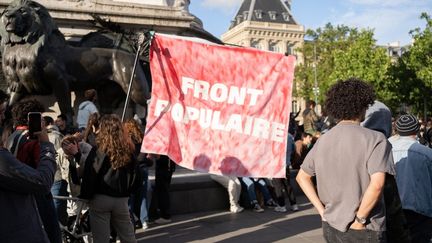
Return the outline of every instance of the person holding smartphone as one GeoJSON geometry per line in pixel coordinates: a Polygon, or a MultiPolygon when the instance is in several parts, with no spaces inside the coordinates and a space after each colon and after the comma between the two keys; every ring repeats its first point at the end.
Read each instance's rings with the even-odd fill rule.
{"type": "MultiPolygon", "coordinates": [[[[55,151],[53,146],[49,141],[46,131],[43,130],[36,134],[35,140],[39,145],[39,152],[38,165],[37,169],[31,167],[21,162],[2,145],[0,147],[0,237],[1,241],[6,243],[19,242],[27,242],[48,243],[49,240],[41,222],[37,207],[34,202],[36,195],[46,195],[49,191],[53,182],[55,167],[55,151]]],[[[8,97],[1,89],[0,91],[0,124],[4,117],[4,113],[8,97]]]]}
{"type": "MultiPolygon", "coordinates": [[[[38,138],[40,133],[42,133],[42,123],[41,112],[44,112],[44,106],[36,100],[24,100],[14,105],[12,109],[12,117],[15,129],[15,130],[9,137],[6,144],[6,148],[21,162],[30,166],[35,169],[39,168],[40,164],[41,150],[41,145],[38,138]]],[[[52,193],[48,191],[45,195],[35,195],[36,202],[38,211],[49,239],[53,243],[61,242],[61,233],[55,208],[52,193]]]]}

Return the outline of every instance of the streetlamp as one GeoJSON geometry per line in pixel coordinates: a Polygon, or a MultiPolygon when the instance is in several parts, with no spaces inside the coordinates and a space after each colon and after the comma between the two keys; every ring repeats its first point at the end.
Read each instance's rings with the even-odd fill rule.
{"type": "Polygon", "coordinates": [[[315,108],[316,110],[318,106],[318,101],[319,89],[317,79],[317,67],[316,50],[316,43],[315,39],[313,43],[314,45],[314,60],[313,64],[314,74],[314,86],[313,90],[315,102],[316,105],[315,108]]]}

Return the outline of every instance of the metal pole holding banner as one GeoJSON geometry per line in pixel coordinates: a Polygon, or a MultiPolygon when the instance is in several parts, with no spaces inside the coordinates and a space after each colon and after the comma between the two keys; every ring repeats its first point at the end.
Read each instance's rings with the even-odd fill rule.
{"type": "Polygon", "coordinates": [[[138,40],[138,49],[136,53],[134,64],[128,88],[128,90],[123,111],[121,121],[124,122],[125,114],[126,114],[126,110],[128,106],[130,94],[134,78],[136,70],[137,64],[138,66],[139,58],[140,54],[142,45],[144,42],[145,37],[144,34],[140,34],[138,40]]]}

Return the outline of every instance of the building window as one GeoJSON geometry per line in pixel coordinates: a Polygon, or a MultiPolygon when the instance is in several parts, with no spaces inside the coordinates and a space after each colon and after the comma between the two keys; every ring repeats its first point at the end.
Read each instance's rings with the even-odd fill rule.
{"type": "Polygon", "coordinates": [[[271,20],[276,20],[276,11],[269,11],[268,14],[269,12],[269,16],[271,20]]]}
{"type": "Polygon", "coordinates": [[[294,44],[292,43],[288,43],[287,46],[287,52],[285,52],[289,55],[293,55],[294,53],[294,44]]]}
{"type": "Polygon", "coordinates": [[[249,11],[248,13],[248,11],[244,11],[243,14],[243,19],[245,22],[248,18],[249,11]]]}
{"type": "Polygon", "coordinates": [[[269,47],[269,51],[276,52],[280,52],[280,50],[279,46],[277,42],[273,43],[270,43],[269,47]]]}
{"type": "Polygon", "coordinates": [[[255,16],[257,19],[262,19],[262,15],[263,11],[261,10],[254,10],[255,16]]]}
{"type": "Polygon", "coordinates": [[[282,15],[284,20],[288,22],[289,20],[290,22],[290,16],[288,12],[283,12],[282,15]]]}
{"type": "Polygon", "coordinates": [[[261,49],[261,45],[259,41],[251,41],[251,47],[258,49],[261,49]]]}
{"type": "Polygon", "coordinates": [[[291,0],[285,0],[284,2],[285,4],[288,8],[289,9],[291,10],[291,0]]]}
{"type": "Polygon", "coordinates": [[[241,15],[237,15],[236,20],[237,24],[240,24],[242,22],[243,16],[241,15]]]}

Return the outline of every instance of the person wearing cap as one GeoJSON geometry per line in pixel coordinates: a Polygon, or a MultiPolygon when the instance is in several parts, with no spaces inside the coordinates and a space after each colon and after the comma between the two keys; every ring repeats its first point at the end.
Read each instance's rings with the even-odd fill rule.
{"type": "Polygon", "coordinates": [[[420,144],[417,140],[417,135],[420,125],[416,117],[410,114],[406,114],[399,117],[394,125],[399,136],[394,136],[390,141],[393,147],[392,149],[396,170],[396,180],[398,187],[403,209],[411,234],[412,242],[420,243],[424,242],[428,243],[432,238],[432,149],[420,144]]]}
{"type": "Polygon", "coordinates": [[[385,181],[386,173],[395,174],[390,144],[382,133],[360,126],[360,122],[364,120],[366,111],[375,101],[375,93],[373,87],[365,82],[354,77],[344,81],[339,81],[330,88],[326,95],[325,107],[329,115],[339,120],[338,124],[319,138],[306,157],[296,178],[299,185],[305,194],[320,214],[322,220],[323,234],[325,241],[331,243],[356,242],[386,242],[385,235],[386,228],[385,205],[382,195],[385,181]],[[312,176],[316,176],[317,186],[317,191],[312,180],[312,176]]]}

